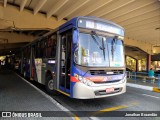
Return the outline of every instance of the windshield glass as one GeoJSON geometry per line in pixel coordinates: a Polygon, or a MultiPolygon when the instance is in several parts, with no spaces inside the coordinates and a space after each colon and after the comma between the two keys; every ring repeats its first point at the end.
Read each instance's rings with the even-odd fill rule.
{"type": "Polygon", "coordinates": [[[106,37],[98,35],[95,33],[93,34],[79,33],[79,41],[77,49],[75,51],[74,55],[74,59],[75,63],[76,63],[83,66],[98,67],[107,67],[111,66],[112,67],[123,67],[124,65],[124,59],[123,48],[123,44],[121,40],[116,39],[113,44],[112,40],[113,42],[113,37],[106,37]]]}
{"type": "Polygon", "coordinates": [[[110,67],[124,67],[124,55],[123,44],[122,40],[118,40],[117,38],[114,42],[114,38],[110,37],[107,38],[108,47],[109,57],[110,63],[110,67]]]}

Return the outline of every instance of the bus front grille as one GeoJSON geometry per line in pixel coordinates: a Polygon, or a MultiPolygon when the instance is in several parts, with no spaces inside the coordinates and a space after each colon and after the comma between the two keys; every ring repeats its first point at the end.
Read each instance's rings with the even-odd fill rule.
{"type": "Polygon", "coordinates": [[[123,74],[124,71],[122,70],[109,70],[111,71],[103,70],[89,70],[90,74],[93,75],[116,75],[123,74]],[[112,73],[113,74],[108,74],[108,73],[112,73]]]}
{"type": "Polygon", "coordinates": [[[101,84],[110,83],[115,83],[121,81],[121,79],[117,80],[109,81],[97,82],[96,81],[93,83],[97,84],[101,84]]]}

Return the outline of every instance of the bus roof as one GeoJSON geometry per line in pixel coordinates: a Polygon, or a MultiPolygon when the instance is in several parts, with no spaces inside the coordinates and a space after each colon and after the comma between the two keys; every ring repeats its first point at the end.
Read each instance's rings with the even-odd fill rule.
{"type": "Polygon", "coordinates": [[[47,36],[52,34],[53,33],[57,31],[64,31],[64,28],[71,27],[77,27],[77,21],[80,19],[93,20],[106,23],[113,25],[123,30],[124,32],[124,28],[117,24],[111,21],[99,18],[92,16],[80,16],[76,17],[68,21],[62,25],[58,27],[58,28],[51,31],[38,38],[30,43],[22,47],[27,47],[29,45],[33,44],[38,41],[41,41],[41,39],[47,37],[47,36]]]}
{"type": "Polygon", "coordinates": [[[72,25],[76,27],[77,27],[76,24],[77,26],[77,21],[80,19],[93,20],[106,23],[113,25],[123,30],[124,30],[124,28],[117,24],[111,21],[99,18],[92,16],[83,16],[85,17],[81,16],[77,16],[79,17],[76,17],[68,21],[62,25],[58,28],[60,30],[70,25],[72,25]]]}

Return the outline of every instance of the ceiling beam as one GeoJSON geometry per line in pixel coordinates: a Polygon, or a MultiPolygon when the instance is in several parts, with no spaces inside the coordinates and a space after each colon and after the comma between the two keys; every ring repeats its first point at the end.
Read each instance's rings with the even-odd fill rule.
{"type": "Polygon", "coordinates": [[[34,30],[30,30],[30,32],[28,32],[28,35],[30,35],[34,34],[35,31],[34,30]]]}
{"type": "Polygon", "coordinates": [[[19,12],[19,7],[16,7],[8,4],[6,8],[4,10],[3,6],[0,6],[0,14],[2,14],[3,16],[0,15],[0,18],[4,20],[11,21],[9,25],[13,25],[13,21],[14,23],[15,28],[23,30],[30,30],[35,29],[33,30],[44,29],[42,30],[50,29],[54,29],[58,27],[66,22],[66,20],[56,21],[58,20],[54,17],[52,17],[48,19],[46,19],[46,15],[40,13],[39,12],[36,16],[32,14],[32,12],[30,10],[24,9],[23,12],[19,12]],[[37,22],[34,22],[35,21],[37,22]]]}
{"type": "Polygon", "coordinates": [[[130,34],[130,37],[135,38],[137,40],[146,40],[146,42],[156,42],[158,39],[158,35],[154,32],[150,32],[150,34],[153,34],[150,36],[144,36],[149,33],[148,32],[143,32],[143,34],[141,33],[142,34],[138,34],[138,31],[136,35],[132,35],[132,37],[130,34]]]}
{"type": "MultiPolygon", "coordinates": [[[[134,30],[134,32],[132,31],[133,32],[129,32],[126,30],[125,36],[133,39],[147,42],[153,44],[156,42],[158,41],[156,40],[160,41],[159,35],[159,31],[158,31],[154,29],[158,26],[151,26],[149,27],[147,29],[147,27],[144,29],[134,30]]],[[[159,25],[160,27],[160,24],[159,25]]]]}
{"type": "Polygon", "coordinates": [[[150,54],[151,54],[152,44],[142,41],[136,40],[129,38],[125,37],[124,42],[125,45],[135,46],[150,54]]]}
{"type": "Polygon", "coordinates": [[[129,9],[125,9],[131,6],[132,9],[132,5],[133,6],[137,4],[137,1],[133,0],[134,1],[131,1],[125,4],[122,4],[122,8],[121,6],[119,6],[115,9],[105,13],[106,14],[101,15],[102,18],[111,20],[112,18],[118,16],[123,13],[127,11],[129,9]],[[121,12],[122,11],[124,12],[121,12]]]}
{"type": "Polygon", "coordinates": [[[132,38],[136,40],[141,41],[145,43],[156,44],[156,43],[160,43],[157,37],[153,36],[154,37],[146,37],[148,36],[145,37],[140,35],[138,36],[129,37],[132,38]]]}
{"type": "Polygon", "coordinates": [[[122,19],[124,18],[123,15],[127,15],[125,14],[130,15],[134,15],[138,10],[138,13],[143,12],[145,11],[141,10],[142,9],[148,10],[147,7],[150,9],[154,7],[155,6],[152,6],[154,2],[155,3],[157,4],[158,3],[154,1],[156,0],[144,0],[146,1],[142,0],[137,0],[139,1],[135,1],[128,5],[116,10],[116,11],[111,12],[101,17],[106,18],[107,18],[111,20],[113,20],[113,18],[118,18],[116,17],[123,16],[120,18],[122,19]],[[150,5],[151,7],[149,7],[150,5]]]}
{"type": "Polygon", "coordinates": [[[35,6],[33,14],[36,15],[43,6],[47,1],[48,0],[39,0],[39,3],[38,1],[37,6],[35,6]]]}
{"type": "Polygon", "coordinates": [[[10,32],[12,33],[8,32],[0,32],[0,36],[3,38],[7,39],[8,41],[8,43],[13,43],[26,42],[30,42],[36,39],[37,37],[29,35],[14,33],[16,32],[10,32]]]}
{"type": "Polygon", "coordinates": [[[134,0],[117,0],[113,1],[99,9],[87,15],[91,16],[95,16],[100,17],[115,10],[124,6],[130,3],[134,2],[134,0]]]}
{"type": "Polygon", "coordinates": [[[69,15],[81,7],[85,4],[91,0],[79,0],[77,1],[71,6],[67,9],[62,12],[62,13],[57,16],[59,22],[60,19],[61,20],[69,15]]]}
{"type": "Polygon", "coordinates": [[[142,37],[146,37],[145,36],[147,37],[148,37],[150,36],[146,36],[147,35],[145,34],[150,34],[151,37],[158,37],[158,33],[153,29],[154,30],[143,29],[142,30],[136,31],[133,33],[127,33],[127,31],[125,35],[127,36],[134,37],[136,37],[141,35],[146,35],[144,36],[142,37]]]}
{"type": "Polygon", "coordinates": [[[22,0],[20,6],[20,12],[22,12],[28,0],[22,0]]]}
{"type": "Polygon", "coordinates": [[[35,34],[35,36],[40,36],[48,32],[46,31],[40,31],[40,32],[35,34]]]}
{"type": "MultiPolygon", "coordinates": [[[[12,43],[4,44],[0,44],[0,49],[6,49],[19,48],[27,44],[29,42],[25,42],[23,43],[12,43]]],[[[2,52],[2,51],[1,50],[1,52],[2,52]]]]}
{"type": "Polygon", "coordinates": [[[82,7],[76,12],[75,12],[69,16],[69,18],[73,18],[75,16],[85,16],[93,12],[106,5],[113,1],[114,0],[99,0],[97,3],[97,0],[93,1],[95,0],[93,0],[89,2],[84,6],[82,7]]]}
{"type": "MultiPolygon", "coordinates": [[[[159,9],[160,7],[156,2],[153,3],[148,5],[141,8],[140,8],[128,13],[128,14],[123,15],[120,17],[118,18],[120,19],[116,19],[115,18],[116,22],[120,22],[126,19],[131,19],[137,16],[139,16],[149,12],[152,11],[159,9]]],[[[109,17],[109,18],[113,16],[114,15],[111,15],[107,17],[109,17]]],[[[124,11],[119,10],[122,12],[124,11]]],[[[128,9],[130,9],[129,6],[128,9]]],[[[128,11],[127,8],[126,11],[128,11]]]]}
{"type": "MultiPolygon", "coordinates": [[[[121,25],[123,26],[134,23],[140,21],[154,17],[159,16],[160,15],[160,11],[159,13],[160,9],[155,9],[157,10],[150,11],[140,15],[136,16],[135,16],[131,18],[126,19],[120,22],[117,23],[121,25]]],[[[116,20],[113,22],[118,22],[116,20]]]]}
{"type": "Polygon", "coordinates": [[[132,28],[136,27],[140,25],[147,24],[157,21],[160,21],[160,16],[157,16],[150,18],[139,21],[131,24],[125,25],[123,26],[126,28],[132,28]]]}
{"type": "Polygon", "coordinates": [[[136,24],[131,26],[125,27],[125,30],[128,31],[129,30],[142,28],[142,27],[150,25],[148,26],[153,25],[155,25],[159,23],[160,25],[160,20],[156,20],[151,22],[150,21],[146,21],[146,22],[140,24],[136,24]]]}
{"type": "Polygon", "coordinates": [[[155,30],[155,26],[153,26],[148,29],[147,28],[145,29],[136,30],[136,31],[131,33],[126,31],[125,35],[128,36],[136,36],[141,34],[142,36],[144,33],[145,36],[143,37],[147,36],[147,38],[149,33],[150,35],[148,36],[154,36],[155,33],[157,37],[158,33],[159,34],[158,32],[160,32],[155,30]]]}
{"type": "Polygon", "coordinates": [[[58,1],[57,1],[47,13],[47,18],[49,18],[58,11],[61,7],[65,5],[69,0],[60,0],[58,1]]]}
{"type": "Polygon", "coordinates": [[[126,33],[129,33],[142,30],[146,29],[144,30],[152,28],[156,29],[155,28],[160,26],[160,22],[158,21],[153,24],[149,24],[145,26],[140,26],[133,29],[126,29],[126,33]]]}
{"type": "Polygon", "coordinates": [[[4,0],[4,7],[8,6],[7,5],[7,0],[4,0]]]}
{"type": "Polygon", "coordinates": [[[160,41],[159,38],[158,34],[159,36],[159,34],[152,30],[147,30],[149,31],[145,30],[141,30],[139,31],[138,31],[134,33],[126,33],[126,38],[128,36],[130,38],[137,40],[144,41],[145,39],[145,42],[152,43],[152,44],[158,41],[160,41]],[[148,35],[149,33],[149,37],[148,35]]]}

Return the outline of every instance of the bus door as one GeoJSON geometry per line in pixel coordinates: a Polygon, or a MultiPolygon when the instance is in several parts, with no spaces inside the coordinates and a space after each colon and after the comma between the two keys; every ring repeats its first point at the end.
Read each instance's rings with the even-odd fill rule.
{"type": "Polygon", "coordinates": [[[36,76],[35,70],[36,72],[35,61],[35,55],[36,49],[36,45],[32,45],[31,52],[31,69],[30,67],[31,75],[31,79],[37,80],[35,76],[36,76]]]}
{"type": "Polygon", "coordinates": [[[61,35],[60,41],[61,40],[60,44],[61,42],[60,49],[61,47],[60,52],[61,50],[60,55],[60,73],[59,86],[60,90],[61,90],[65,92],[70,93],[70,79],[71,63],[71,49],[72,35],[72,31],[69,31],[61,34],[61,35]]]}

